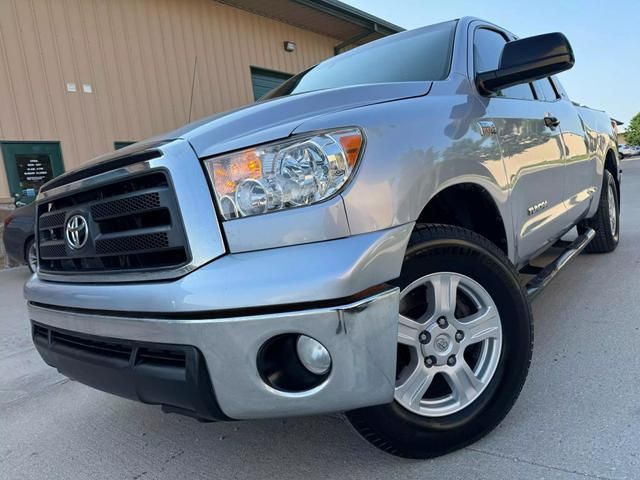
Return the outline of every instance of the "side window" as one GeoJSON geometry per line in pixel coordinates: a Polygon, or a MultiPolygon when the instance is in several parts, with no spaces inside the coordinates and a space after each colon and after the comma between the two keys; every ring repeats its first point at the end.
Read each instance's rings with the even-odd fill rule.
{"type": "Polygon", "coordinates": [[[569,98],[566,92],[557,77],[553,76],[555,77],[549,77],[551,80],[559,97],[560,98],[565,99],[569,99],[569,98]]]}
{"type": "MultiPolygon", "coordinates": [[[[504,46],[507,42],[504,36],[496,31],[484,28],[476,30],[474,37],[474,67],[475,73],[479,73],[497,69],[499,65],[500,59],[504,46]]],[[[497,96],[520,99],[535,100],[531,84],[522,84],[507,88],[497,93],[497,96]]]]}
{"type": "Polygon", "coordinates": [[[554,101],[558,99],[558,96],[554,87],[549,77],[542,79],[535,82],[535,87],[538,93],[541,100],[554,101]]]}

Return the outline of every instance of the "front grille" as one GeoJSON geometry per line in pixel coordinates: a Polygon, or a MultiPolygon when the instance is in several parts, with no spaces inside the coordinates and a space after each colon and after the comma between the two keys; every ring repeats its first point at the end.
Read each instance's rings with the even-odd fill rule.
{"type": "Polygon", "coordinates": [[[156,209],[161,207],[160,200],[160,196],[158,192],[152,192],[102,203],[91,206],[91,213],[93,218],[97,220],[120,216],[124,213],[128,214],[135,213],[156,209]]]}
{"type": "Polygon", "coordinates": [[[96,252],[99,254],[113,254],[124,251],[136,252],[140,252],[152,250],[159,250],[168,248],[169,244],[169,239],[167,233],[163,232],[155,233],[116,238],[96,241],[96,252]]]}
{"type": "Polygon", "coordinates": [[[39,205],[38,210],[39,257],[41,272],[57,274],[87,273],[104,271],[119,272],[167,268],[173,268],[186,264],[189,259],[189,253],[173,190],[165,171],[155,171],[85,190],[74,192],[39,205]],[[86,243],[75,249],[71,247],[65,233],[68,221],[74,215],[81,215],[87,223],[88,231],[86,243]]]}

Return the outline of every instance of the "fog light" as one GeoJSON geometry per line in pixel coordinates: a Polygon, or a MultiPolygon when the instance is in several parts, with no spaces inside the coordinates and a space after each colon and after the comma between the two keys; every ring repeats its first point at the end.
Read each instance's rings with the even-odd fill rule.
{"type": "Polygon", "coordinates": [[[304,335],[299,335],[296,345],[297,354],[301,362],[307,370],[317,375],[323,375],[328,372],[331,365],[331,358],[327,349],[320,343],[314,339],[304,335]]]}

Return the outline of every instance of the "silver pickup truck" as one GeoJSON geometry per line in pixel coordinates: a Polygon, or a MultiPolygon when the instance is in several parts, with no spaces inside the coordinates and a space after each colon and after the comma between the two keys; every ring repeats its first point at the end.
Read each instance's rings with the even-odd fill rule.
{"type": "Polygon", "coordinates": [[[65,375],[92,387],[204,420],[240,420],[342,411],[366,440],[395,455],[417,458],[437,456],[472,443],[493,429],[509,412],[524,384],[531,359],[533,338],[530,301],[579,251],[612,252],[619,242],[620,172],[616,139],[608,115],[572,103],[555,75],[574,66],[574,55],[566,38],[560,32],[522,39],[484,20],[465,18],[391,36],[339,55],[298,74],[253,105],[223,113],[98,159],[85,167],[52,180],[39,191],[37,209],[38,271],[25,286],[34,344],[45,361],[65,375]],[[553,246],[558,256],[542,268],[529,262],[553,246]],[[573,242],[560,239],[577,226],[573,242]]]}

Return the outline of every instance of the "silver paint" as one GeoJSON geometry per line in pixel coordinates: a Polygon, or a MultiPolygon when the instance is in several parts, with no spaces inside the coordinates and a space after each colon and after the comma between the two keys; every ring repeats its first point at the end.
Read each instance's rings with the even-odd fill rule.
{"type": "Polygon", "coordinates": [[[69,284],[47,281],[34,276],[25,284],[25,295],[28,300],[45,304],[99,310],[135,312],[156,312],[160,313],[210,311],[270,306],[338,299],[350,296],[398,277],[413,223],[395,228],[336,240],[267,250],[226,255],[178,279],[170,281],[96,284],[92,283],[69,284]]]}
{"type": "Polygon", "coordinates": [[[350,232],[342,197],[338,195],[328,201],[310,206],[275,212],[267,215],[257,215],[224,222],[223,227],[229,247],[231,253],[238,253],[336,239],[350,236],[350,232]]]}
{"type": "MultiPolygon", "coordinates": [[[[179,137],[189,142],[198,157],[202,158],[288,137],[293,134],[356,125],[366,132],[367,146],[357,171],[342,194],[345,212],[340,212],[336,202],[269,214],[262,217],[221,222],[231,252],[243,252],[327,240],[384,229],[416,221],[424,208],[435,195],[454,184],[471,183],[484,189],[493,198],[507,233],[508,255],[514,264],[522,266],[581,218],[593,215],[597,206],[594,193],[598,189],[607,152],[615,151],[616,141],[607,114],[574,106],[560,84],[561,98],[553,102],[482,96],[473,83],[473,33],[480,27],[500,28],[487,22],[472,18],[462,18],[457,27],[450,76],[444,81],[364,85],[306,93],[265,101],[198,121],[153,140],[167,142],[179,137]],[[548,200],[548,208],[529,217],[526,209],[542,200],[548,200]],[[560,127],[546,128],[543,119],[549,112],[561,120],[560,127]],[[495,128],[496,134],[488,135],[483,125],[495,128]]],[[[192,161],[175,161],[181,168],[192,161]]],[[[510,38],[515,38],[509,31],[501,30],[510,38]]],[[[201,181],[200,171],[192,173],[201,181]]]]}

